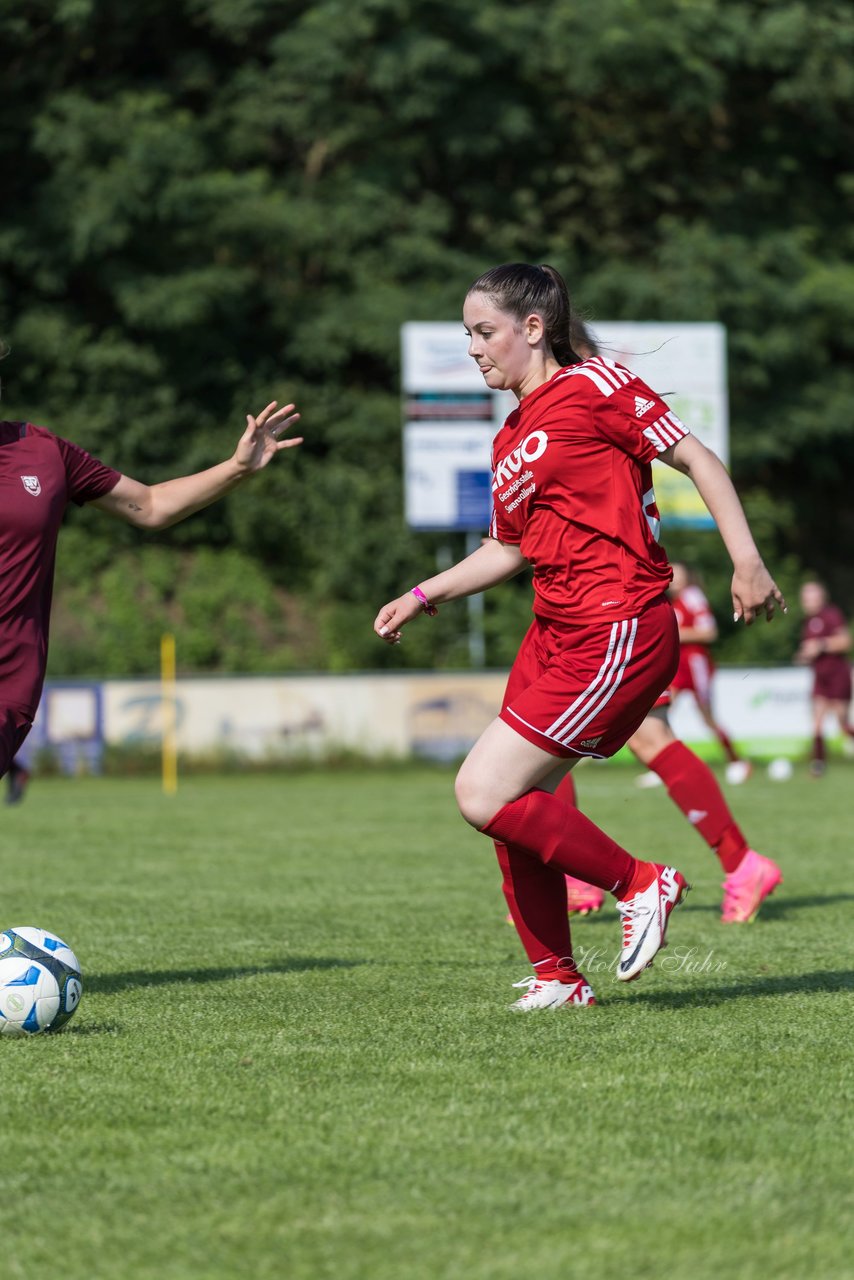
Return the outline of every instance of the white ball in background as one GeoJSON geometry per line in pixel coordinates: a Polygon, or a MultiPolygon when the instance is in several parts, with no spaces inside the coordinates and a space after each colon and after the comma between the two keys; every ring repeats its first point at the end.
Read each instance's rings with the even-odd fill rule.
{"type": "Polygon", "coordinates": [[[726,781],[732,785],[740,785],[744,783],[751,777],[753,770],[752,764],[746,760],[738,760],[727,763],[725,770],[726,781]]]}
{"type": "Polygon", "coordinates": [[[793,767],[791,761],[785,758],[776,758],[769,763],[767,770],[769,778],[774,781],[781,782],[791,779],[793,772],[793,767]]]}

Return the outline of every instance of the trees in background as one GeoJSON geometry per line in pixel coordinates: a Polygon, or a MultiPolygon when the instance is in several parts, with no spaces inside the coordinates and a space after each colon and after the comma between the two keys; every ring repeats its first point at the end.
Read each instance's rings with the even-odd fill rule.
{"type": "MultiPolygon", "coordinates": [[[[73,515],[61,547],[52,672],[150,670],[153,638],[165,624],[177,629],[182,664],[197,669],[458,664],[467,661],[464,608],[448,608],[391,654],[369,629],[377,604],[433,568],[438,540],[411,535],[402,523],[398,333],[404,319],[454,319],[469,280],[498,260],[552,261],[564,271],[583,310],[592,317],[721,321],[729,327],[733,470],[768,554],[792,594],[801,568],[826,575],[841,602],[854,607],[854,511],[846,481],[854,462],[854,222],[854,13],[842,0],[646,0],[552,0],[521,5],[512,0],[317,0],[140,0],[132,7],[99,0],[7,0],[0,13],[5,99],[0,125],[4,196],[0,219],[0,329],[11,351],[3,366],[5,415],[42,422],[144,480],[208,465],[230,449],[247,410],[273,396],[300,402],[307,444],[234,496],[140,549],[136,534],[87,511],[73,515]]],[[[512,584],[489,597],[488,661],[502,664],[514,649],[528,604],[512,584]]],[[[664,536],[671,553],[697,561],[726,616],[726,575],[715,535],[664,536]]],[[[761,638],[730,633],[721,656],[785,658],[794,639],[777,627],[761,638]]]]}

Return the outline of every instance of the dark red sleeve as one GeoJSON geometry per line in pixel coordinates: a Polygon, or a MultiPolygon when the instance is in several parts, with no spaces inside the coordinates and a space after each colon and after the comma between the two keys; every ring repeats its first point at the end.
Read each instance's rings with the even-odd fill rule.
{"type": "Polygon", "coordinates": [[[121,477],[121,473],[107,466],[80,447],[59,437],[54,437],[63,459],[67,479],[69,499],[79,506],[103,496],[114,488],[121,477]]]}
{"type": "Polygon", "coordinates": [[[846,629],[847,624],[845,617],[839,608],[833,604],[829,604],[822,610],[822,620],[824,625],[825,635],[834,635],[846,629]]]}

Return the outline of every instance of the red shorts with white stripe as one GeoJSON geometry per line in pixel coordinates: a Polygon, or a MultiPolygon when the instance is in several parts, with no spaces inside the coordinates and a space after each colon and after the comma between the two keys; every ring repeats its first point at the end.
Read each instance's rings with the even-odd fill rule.
{"type": "Polygon", "coordinates": [[[678,662],[678,629],[671,604],[662,596],[635,617],[615,622],[567,624],[536,617],[523,641],[508,680],[500,719],[529,741],[556,756],[564,758],[578,755],[605,758],[614,754],[631,737],[675,675],[678,662]]]}

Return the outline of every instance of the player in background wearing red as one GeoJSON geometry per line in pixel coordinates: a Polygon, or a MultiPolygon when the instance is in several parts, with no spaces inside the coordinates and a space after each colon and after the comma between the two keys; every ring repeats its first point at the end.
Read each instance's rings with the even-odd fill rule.
{"type": "MultiPolygon", "coordinates": [[[[636,757],[660,778],[670,797],[718,859],[724,874],[721,922],[727,924],[752,923],[761,905],[783,880],[781,870],[775,862],[752,849],[730,809],[713,772],[705,762],[674,734],[668,719],[669,693],[664,693],[626,744],[636,757]]],[[[566,882],[568,912],[582,916],[599,911],[605,902],[601,888],[567,875],[566,882]]],[[[568,804],[577,804],[573,774],[568,772],[555,793],[568,804]]]]}
{"type": "MultiPolygon", "coordinates": [[[[705,723],[721,744],[727,759],[726,778],[731,784],[739,785],[748,779],[752,771],[750,763],[740,757],[727,733],[714,717],[711,696],[712,680],[715,668],[709,649],[718,637],[717,624],[707,599],[688,568],[680,562],[672,562],[673,579],[668,592],[676,614],[679,631],[680,647],[679,668],[669,691],[673,701],[682,693],[691,693],[705,723]]],[[[637,780],[639,786],[657,786],[661,780],[655,772],[649,772],[637,780]]]]}
{"type": "MultiPolygon", "coordinates": [[[[671,697],[677,686],[696,690],[704,687],[704,674],[711,674],[708,655],[696,656],[696,648],[689,653],[694,662],[686,664],[683,641],[692,646],[702,637],[714,638],[716,627],[704,595],[692,591],[679,609],[689,583],[686,568],[677,562],[672,567],[674,576],[668,595],[674,605],[680,636],[680,662],[671,689],[662,694],[626,745],[650,772],[646,775],[664,784],[672,800],[716,855],[724,873],[722,923],[748,923],[754,920],[762,903],[783,880],[778,865],[751,848],[731,812],[712,770],[674,734],[667,718],[671,697]]],[[[585,915],[602,908],[604,896],[600,888],[567,876],[567,905],[570,912],[585,915]]],[[[598,354],[597,342],[579,317],[574,318],[572,334],[574,348],[584,358],[598,354]]],[[[572,775],[567,775],[557,793],[569,804],[577,802],[572,775]]]]}
{"type": "MultiPolygon", "coordinates": [[[[627,744],[639,759],[661,774],[670,797],[717,857],[724,873],[721,922],[725,924],[753,923],[762,904],[782,881],[782,872],[775,862],[751,848],[733,815],[709,766],[673,733],[667,718],[667,700],[666,695],[649,714],[627,744]]],[[[595,886],[567,877],[567,907],[570,912],[586,915],[601,909],[605,895],[595,886]]],[[[568,773],[556,792],[568,805],[576,802],[573,775],[568,773]]]]}
{"type": "Polygon", "coordinates": [[[854,730],[848,720],[852,689],[852,679],[850,658],[851,636],[843,613],[829,601],[827,590],[821,582],[813,579],[803,583],[800,592],[800,602],[804,616],[800,644],[795,656],[796,663],[813,667],[813,685],[811,697],[813,720],[813,740],[810,773],[815,777],[823,776],[826,768],[825,723],[828,716],[835,716],[847,744],[854,740],[854,730]]]}
{"type": "Polygon", "coordinates": [[[504,894],[534,972],[513,1008],[523,1011],[593,1003],[593,993],[573,961],[566,903],[566,873],[613,893],[622,919],[622,948],[616,976],[626,982],[639,976],[663,945],[669,916],[688,888],[677,869],[634,858],[580,812],[553,794],[565,772],[583,756],[607,758],[631,737],[674,676],[678,662],[676,623],[666,592],[671,570],[657,538],[658,524],[650,462],[658,456],[692,478],[717,523],[734,564],[733,602],[736,615],[749,624],[762,611],[769,619],[783,599],[761,560],[731,481],[721,463],[632,372],[597,355],[580,362],[571,344],[571,309],[565,284],[553,267],[512,264],[487,272],[470,288],[463,308],[470,353],[490,388],[513,390],[519,403],[493,441],[493,520],[488,541],[460,562],[381,607],[373,628],[387,643],[399,643],[403,626],[447,601],[474,594],[533,566],[534,618],[510,673],[502,710],[473,747],[457,776],[456,797],[464,819],[493,840],[504,877],[504,894]],[[637,416],[635,395],[649,404],[648,417],[637,416]]]}
{"type": "Polygon", "coordinates": [[[300,438],[279,438],[299,417],[291,404],[279,410],[273,401],[256,418],[247,414],[247,426],[231,458],[205,471],[148,486],[103,464],[78,446],[27,422],[0,421],[0,778],[7,772],[29,731],[40,699],[45,673],[57,535],[68,503],[87,504],[147,531],[166,528],[216,501],[269,463],[279,451],[301,443],[300,438]]]}

